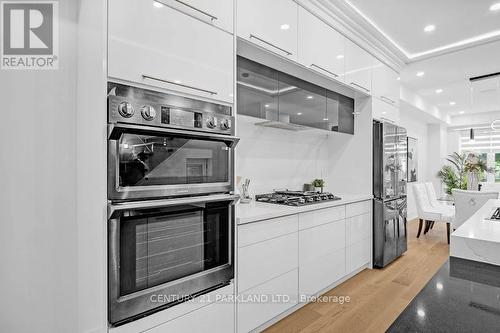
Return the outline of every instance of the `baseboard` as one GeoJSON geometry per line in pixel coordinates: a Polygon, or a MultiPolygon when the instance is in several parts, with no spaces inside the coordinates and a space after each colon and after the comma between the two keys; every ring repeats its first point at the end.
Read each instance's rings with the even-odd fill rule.
{"type": "MultiPolygon", "coordinates": [[[[256,328],[249,332],[256,333],[261,332],[298,310],[309,303],[300,303],[289,309],[256,328]]],[[[356,275],[365,269],[371,269],[371,263],[366,263],[366,264],[340,279],[336,281],[332,284],[313,295],[315,297],[320,296],[356,275]]]]}

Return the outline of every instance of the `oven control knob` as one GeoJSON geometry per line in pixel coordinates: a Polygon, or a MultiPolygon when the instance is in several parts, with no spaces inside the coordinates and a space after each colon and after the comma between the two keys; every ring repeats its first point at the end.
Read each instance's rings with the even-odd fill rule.
{"type": "Polygon", "coordinates": [[[220,124],[220,128],[223,130],[229,130],[231,127],[231,125],[228,119],[224,119],[222,120],[221,120],[220,124]]]}
{"type": "Polygon", "coordinates": [[[118,111],[121,116],[128,118],[132,117],[134,114],[134,109],[131,103],[124,101],[125,102],[121,102],[118,107],[118,111]]]}
{"type": "Polygon", "coordinates": [[[141,112],[142,116],[144,119],[149,121],[154,119],[156,116],[156,111],[152,106],[146,105],[141,108],[141,112]]]}
{"type": "Polygon", "coordinates": [[[206,121],[206,126],[211,129],[216,127],[217,125],[217,118],[213,117],[209,117],[206,121]]]}

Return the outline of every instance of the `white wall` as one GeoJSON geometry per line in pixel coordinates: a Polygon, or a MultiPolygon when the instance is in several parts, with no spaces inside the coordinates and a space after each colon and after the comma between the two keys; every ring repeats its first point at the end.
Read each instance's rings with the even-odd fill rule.
{"type": "Polygon", "coordinates": [[[328,155],[327,142],[333,139],[322,132],[317,130],[297,131],[289,131],[280,129],[257,126],[253,123],[263,120],[240,115],[237,118],[237,134],[240,140],[237,146],[236,176],[251,179],[250,190],[252,195],[270,192],[278,188],[287,188],[293,190],[301,190],[304,183],[309,183],[315,178],[326,177],[327,171],[328,155]]]}
{"type": "Polygon", "coordinates": [[[269,192],[278,188],[284,188],[301,190],[304,183],[309,183],[315,178],[323,178],[326,182],[325,190],[341,195],[345,193],[364,194],[372,194],[372,133],[371,106],[370,99],[357,100],[356,109],[362,112],[355,120],[355,136],[344,134],[327,132],[318,130],[294,131],[262,127],[253,124],[262,120],[241,115],[237,117],[237,134],[241,139],[237,147],[236,175],[251,179],[250,191],[252,195],[269,192]]]}
{"type": "Polygon", "coordinates": [[[2,103],[2,119],[0,123],[1,176],[0,181],[0,218],[2,229],[0,233],[0,332],[35,332],[58,333],[77,332],[78,319],[77,312],[77,240],[75,176],[76,172],[76,123],[77,25],[77,0],[59,1],[60,24],[59,31],[60,58],[58,70],[36,71],[14,71],[0,70],[0,99],[2,103]]]}
{"type": "MultiPolygon", "coordinates": [[[[409,136],[417,139],[418,171],[418,182],[424,182],[429,180],[429,173],[428,169],[432,169],[428,165],[428,158],[427,154],[428,144],[428,124],[422,120],[415,114],[418,111],[403,105],[400,110],[400,121],[399,125],[406,128],[408,137],[409,136]]],[[[415,199],[413,194],[412,183],[408,183],[407,190],[407,210],[408,220],[414,219],[417,216],[415,199]]]]}

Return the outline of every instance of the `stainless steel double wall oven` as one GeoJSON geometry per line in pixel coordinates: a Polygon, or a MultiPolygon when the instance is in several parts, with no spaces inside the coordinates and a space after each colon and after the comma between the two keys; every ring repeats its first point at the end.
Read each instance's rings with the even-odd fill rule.
{"type": "Polygon", "coordinates": [[[111,325],[118,325],[173,305],[228,284],[234,278],[234,205],[238,197],[233,194],[234,148],[238,141],[234,134],[234,120],[231,107],[109,82],[108,87],[108,281],[109,321],[111,325]]]}

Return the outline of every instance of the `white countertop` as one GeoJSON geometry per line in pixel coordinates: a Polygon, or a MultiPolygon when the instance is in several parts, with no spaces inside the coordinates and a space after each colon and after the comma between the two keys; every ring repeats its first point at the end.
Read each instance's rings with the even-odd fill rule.
{"type": "Polygon", "coordinates": [[[487,220],[485,219],[490,217],[493,211],[496,207],[500,207],[500,200],[492,199],[488,201],[473,215],[456,230],[452,233],[450,243],[450,256],[493,264],[500,265],[500,222],[487,220]]]}
{"type": "Polygon", "coordinates": [[[254,222],[262,220],[284,216],[291,215],[314,210],[331,207],[338,206],[361,201],[369,200],[373,199],[372,195],[358,195],[347,194],[343,195],[337,195],[343,199],[332,201],[302,206],[299,207],[282,205],[269,203],[257,202],[253,200],[249,203],[238,203],[236,210],[236,218],[237,224],[242,224],[254,222]]]}

